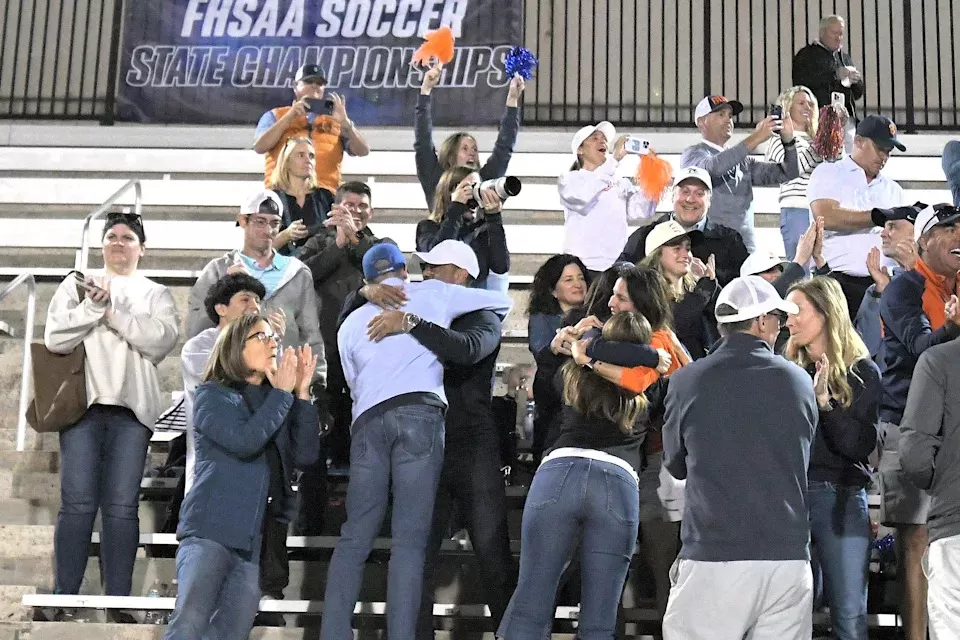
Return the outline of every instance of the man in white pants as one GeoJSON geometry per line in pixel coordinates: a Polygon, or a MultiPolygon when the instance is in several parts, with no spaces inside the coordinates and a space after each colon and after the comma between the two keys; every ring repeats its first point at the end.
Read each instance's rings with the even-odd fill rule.
{"type": "Polygon", "coordinates": [[[715,313],[724,337],[711,354],[676,371],[669,382],[663,430],[664,466],[676,479],[686,479],[686,504],[681,529],[682,549],[671,570],[671,589],[663,626],[663,640],[810,640],[812,627],[812,577],[809,563],[806,488],[811,441],[819,417],[811,378],[800,368],[771,350],[786,315],[799,313],[796,305],[783,300],[772,285],[758,275],[735,278],[719,294],[715,313]]]}
{"type": "MultiPolygon", "coordinates": [[[[929,546],[923,559],[923,569],[928,581],[927,601],[928,627],[932,640],[956,639],[960,628],[960,396],[955,392],[960,386],[960,341],[954,341],[927,349],[920,357],[912,378],[906,407],[901,424],[900,454],[903,471],[911,482],[931,495],[928,523],[929,546]]],[[[955,295],[946,305],[957,305],[955,295]]]]}

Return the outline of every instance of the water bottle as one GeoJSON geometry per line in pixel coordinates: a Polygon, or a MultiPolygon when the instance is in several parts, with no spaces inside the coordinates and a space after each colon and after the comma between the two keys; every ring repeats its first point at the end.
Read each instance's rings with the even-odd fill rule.
{"type": "MultiPolygon", "coordinates": [[[[175,602],[177,597],[178,591],[178,581],[175,577],[171,583],[169,588],[166,593],[166,597],[173,598],[175,602]]],[[[171,611],[164,610],[163,618],[165,624],[169,624],[172,613],[171,611]]]]}
{"type": "Polygon", "coordinates": [[[532,440],[534,431],[535,401],[529,399],[526,404],[526,410],[524,420],[524,438],[527,440],[532,440]]]}
{"type": "MultiPolygon", "coordinates": [[[[163,615],[159,610],[148,610],[144,618],[144,623],[147,624],[156,624],[154,625],[164,624],[163,615]]],[[[153,584],[147,595],[148,598],[161,598],[166,585],[162,584],[159,579],[156,579],[153,584]]]]}

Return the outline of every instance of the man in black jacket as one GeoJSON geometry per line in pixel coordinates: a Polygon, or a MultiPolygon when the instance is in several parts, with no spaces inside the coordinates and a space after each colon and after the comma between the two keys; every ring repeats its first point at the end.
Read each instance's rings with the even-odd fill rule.
{"type": "MultiPolygon", "coordinates": [[[[424,640],[434,638],[433,616],[435,579],[441,545],[455,512],[463,515],[476,558],[487,603],[494,623],[499,624],[516,584],[516,570],[510,549],[507,521],[507,504],[500,459],[500,441],[493,418],[491,385],[501,341],[501,320],[494,312],[482,310],[459,316],[447,329],[422,320],[409,330],[410,335],[439,357],[444,364],[444,388],[448,405],[445,421],[445,441],[444,458],[426,554],[417,639],[424,640]]],[[[429,252],[413,253],[421,262],[424,280],[434,279],[450,284],[466,286],[471,278],[468,268],[456,255],[447,254],[442,243],[429,252]]],[[[369,285],[345,303],[341,321],[368,300],[385,300],[387,285],[369,285]]],[[[403,310],[386,310],[379,316],[381,331],[369,334],[372,340],[403,332],[403,310]]]]}
{"type": "Polygon", "coordinates": [[[741,266],[748,256],[748,251],[739,232],[731,228],[711,222],[707,216],[711,198],[712,182],[708,172],[698,167],[690,166],[679,170],[674,181],[674,212],[655,220],[650,224],[639,228],[631,234],[618,261],[623,262],[637,263],[645,257],[645,238],[655,226],[671,218],[678,222],[690,235],[693,255],[705,263],[713,254],[719,285],[724,286],[738,275],[741,266]]]}
{"type": "Polygon", "coordinates": [[[853,143],[857,122],[855,102],[864,95],[864,83],[861,74],[854,65],[850,54],[843,52],[845,25],[844,19],[837,15],[830,15],[820,20],[819,39],[799,50],[794,57],[792,67],[792,84],[805,86],[811,89],[820,106],[831,104],[833,92],[843,93],[846,110],[849,115],[845,130],[845,148],[848,154],[852,151],[853,143]]]}

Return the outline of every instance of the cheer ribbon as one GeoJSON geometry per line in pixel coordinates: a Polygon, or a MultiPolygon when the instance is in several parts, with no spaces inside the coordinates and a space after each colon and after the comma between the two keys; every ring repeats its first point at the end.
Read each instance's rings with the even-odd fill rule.
{"type": "Polygon", "coordinates": [[[411,62],[413,66],[420,65],[430,67],[437,63],[446,64],[453,60],[455,39],[451,27],[441,27],[441,28],[426,34],[424,38],[425,42],[420,46],[414,54],[411,62]]]}
{"type": "Polygon", "coordinates": [[[508,77],[513,78],[517,73],[525,80],[531,79],[533,70],[538,64],[538,60],[532,52],[525,48],[517,46],[512,48],[505,58],[505,70],[508,77]]]}

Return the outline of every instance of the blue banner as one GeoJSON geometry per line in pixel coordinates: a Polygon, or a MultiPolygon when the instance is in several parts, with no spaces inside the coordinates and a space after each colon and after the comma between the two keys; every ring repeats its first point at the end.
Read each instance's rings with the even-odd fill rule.
{"type": "Polygon", "coordinates": [[[360,126],[411,126],[423,71],[409,65],[414,52],[422,43],[424,34],[442,26],[450,26],[456,38],[455,59],[444,67],[442,82],[433,92],[433,123],[443,126],[468,126],[496,124],[502,115],[509,79],[504,71],[504,57],[513,46],[522,45],[523,3],[518,0],[128,0],[124,4],[121,65],[117,90],[118,119],[131,122],[202,124],[249,124],[252,128],[266,110],[293,103],[293,77],[302,64],[320,64],[329,82],[327,90],[346,96],[348,115],[360,126]]]}

